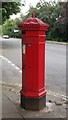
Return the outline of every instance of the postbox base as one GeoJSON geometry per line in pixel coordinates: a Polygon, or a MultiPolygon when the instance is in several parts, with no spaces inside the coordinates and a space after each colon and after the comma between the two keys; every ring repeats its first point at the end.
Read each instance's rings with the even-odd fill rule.
{"type": "Polygon", "coordinates": [[[40,110],[46,106],[46,95],[40,98],[27,98],[21,94],[21,104],[22,108],[26,109],[27,110],[40,110]]]}

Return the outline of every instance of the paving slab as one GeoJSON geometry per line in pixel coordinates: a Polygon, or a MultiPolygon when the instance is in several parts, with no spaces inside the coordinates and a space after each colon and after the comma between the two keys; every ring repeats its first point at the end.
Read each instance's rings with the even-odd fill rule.
{"type": "Polygon", "coordinates": [[[7,94],[7,91],[6,94],[5,93],[3,89],[3,92],[2,95],[3,93],[2,102],[2,118],[22,118],[20,114],[19,116],[19,113],[17,109],[16,110],[16,105],[10,100],[12,99],[8,99],[10,98],[6,95],[7,94]]]}
{"type": "Polygon", "coordinates": [[[66,110],[67,110],[66,101],[64,99],[53,96],[54,95],[47,94],[47,98],[46,107],[39,111],[35,111],[27,110],[23,109],[20,105],[20,92],[21,88],[16,86],[17,87],[3,85],[3,103],[4,101],[3,106],[3,111],[2,111],[4,119],[5,118],[10,118],[8,117],[13,118],[21,118],[27,120],[25,119],[32,118],[38,118],[36,119],[41,118],[56,118],[54,119],[58,118],[57,119],[61,118],[65,118],[67,117],[66,110]]]}
{"type": "Polygon", "coordinates": [[[60,118],[59,115],[58,115],[52,111],[50,110],[48,109],[50,108],[45,107],[45,108],[39,111],[35,111],[25,110],[21,108],[19,110],[21,114],[21,116],[22,114],[24,118],[60,118]]]}
{"type": "MultiPolygon", "coordinates": [[[[16,112],[12,112],[10,113],[6,114],[8,113],[3,114],[2,118],[13,118],[13,119],[16,118],[23,118],[16,112]]],[[[10,120],[11,119],[9,119],[9,120],[10,120]]]]}

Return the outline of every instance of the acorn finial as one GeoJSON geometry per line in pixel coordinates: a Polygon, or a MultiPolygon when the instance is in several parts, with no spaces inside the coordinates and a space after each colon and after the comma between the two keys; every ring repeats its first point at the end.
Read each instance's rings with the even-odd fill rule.
{"type": "Polygon", "coordinates": [[[35,18],[35,14],[36,13],[32,12],[32,18],[35,18]]]}

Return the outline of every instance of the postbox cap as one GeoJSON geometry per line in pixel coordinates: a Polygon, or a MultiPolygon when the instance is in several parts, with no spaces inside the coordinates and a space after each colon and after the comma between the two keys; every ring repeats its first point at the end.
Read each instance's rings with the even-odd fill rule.
{"type": "Polygon", "coordinates": [[[19,27],[22,31],[22,29],[27,30],[35,30],[33,29],[37,30],[39,29],[42,30],[47,30],[49,26],[49,25],[40,20],[41,19],[35,18],[35,13],[33,11],[32,16],[32,18],[28,18],[24,23],[19,24],[19,27]]]}

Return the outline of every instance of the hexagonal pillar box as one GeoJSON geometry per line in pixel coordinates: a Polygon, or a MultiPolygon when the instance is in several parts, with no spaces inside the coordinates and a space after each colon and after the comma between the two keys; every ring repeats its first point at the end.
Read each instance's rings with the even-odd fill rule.
{"type": "Polygon", "coordinates": [[[40,20],[37,17],[36,19],[34,13],[32,13],[32,18],[28,18],[24,23],[19,24],[19,27],[22,33],[22,82],[21,99],[21,106],[26,109],[33,110],[39,110],[44,107],[46,106],[46,97],[45,80],[45,66],[44,68],[45,64],[45,46],[46,36],[46,32],[48,28],[48,24],[44,23],[40,20]]]}

